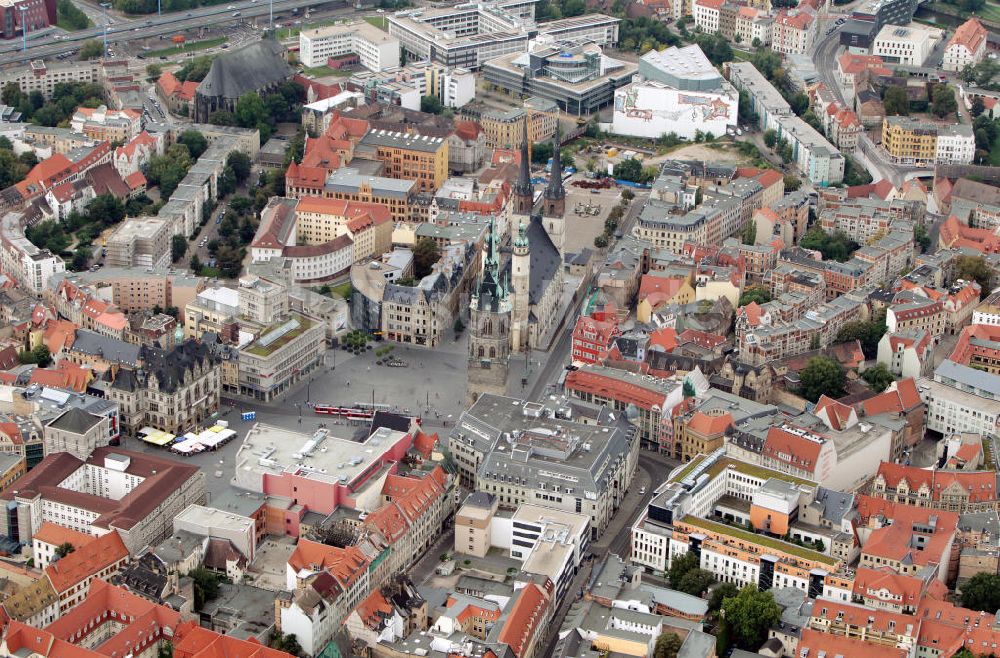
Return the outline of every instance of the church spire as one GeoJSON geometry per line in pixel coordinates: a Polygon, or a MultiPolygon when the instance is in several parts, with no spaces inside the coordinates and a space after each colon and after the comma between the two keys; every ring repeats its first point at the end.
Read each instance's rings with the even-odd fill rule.
{"type": "Polygon", "coordinates": [[[547,217],[563,217],[565,209],[565,197],[566,193],[563,185],[560,149],[561,142],[558,118],[557,117],[553,148],[552,164],[549,183],[544,193],[544,210],[543,214],[547,217]]]}
{"type": "Polygon", "coordinates": [[[531,116],[526,113],[524,117],[523,126],[522,144],[520,149],[519,176],[514,188],[515,200],[515,209],[518,214],[530,214],[533,206],[534,189],[531,180],[529,147],[528,124],[531,116]]]}
{"type": "Polygon", "coordinates": [[[546,199],[554,200],[565,198],[565,190],[563,186],[562,177],[561,156],[560,152],[561,142],[559,124],[557,118],[553,146],[553,153],[550,180],[545,193],[546,199]]]}

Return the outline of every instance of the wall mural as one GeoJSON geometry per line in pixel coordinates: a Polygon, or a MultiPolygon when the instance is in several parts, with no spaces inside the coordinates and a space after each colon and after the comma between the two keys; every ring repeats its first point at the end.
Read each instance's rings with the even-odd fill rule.
{"type": "Polygon", "coordinates": [[[636,106],[638,90],[633,86],[622,94],[617,94],[615,98],[615,111],[623,113],[628,117],[650,121],[655,117],[676,121],[689,114],[692,121],[709,121],[719,118],[730,119],[730,108],[722,99],[682,94],[678,94],[678,109],[670,110],[640,108],[636,106]]]}

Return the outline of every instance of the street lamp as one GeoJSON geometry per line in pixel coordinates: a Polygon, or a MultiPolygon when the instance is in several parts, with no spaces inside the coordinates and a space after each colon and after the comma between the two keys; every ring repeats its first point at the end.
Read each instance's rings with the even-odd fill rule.
{"type": "Polygon", "coordinates": [[[157,0],[158,8],[158,16],[160,16],[162,15],[161,6],[161,0],[157,0]]]}
{"type": "Polygon", "coordinates": [[[18,5],[18,8],[21,14],[22,31],[23,39],[23,51],[26,51],[26,43],[28,27],[27,22],[27,18],[26,14],[28,10],[28,7],[24,5],[18,5]]]}
{"type": "Polygon", "coordinates": [[[269,0],[269,8],[270,16],[269,14],[270,25],[270,29],[273,34],[274,29],[273,6],[273,0],[269,0]]]}
{"type": "Polygon", "coordinates": [[[108,49],[107,42],[108,21],[107,10],[111,5],[111,3],[101,3],[101,7],[103,8],[104,18],[103,43],[103,51],[102,56],[106,58],[108,49]]]}

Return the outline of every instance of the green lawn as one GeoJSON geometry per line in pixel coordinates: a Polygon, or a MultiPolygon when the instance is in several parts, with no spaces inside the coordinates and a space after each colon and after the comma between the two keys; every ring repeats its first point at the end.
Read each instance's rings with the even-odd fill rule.
{"type": "Polygon", "coordinates": [[[837,560],[827,555],[787,542],[712,521],[688,515],[683,518],[682,522],[713,532],[734,537],[749,543],[756,544],[776,550],[805,559],[826,564],[832,566],[836,564],[837,560]]]}
{"type": "Polygon", "coordinates": [[[337,70],[325,65],[321,66],[315,67],[305,67],[302,72],[306,75],[316,77],[334,76],[343,77],[349,77],[352,73],[349,71],[337,70]]]}
{"type": "Polygon", "coordinates": [[[387,25],[386,20],[384,16],[368,16],[364,18],[365,21],[374,26],[387,31],[387,25]]]}
{"type": "Polygon", "coordinates": [[[983,9],[978,12],[978,15],[984,19],[1000,23],[1000,5],[988,2],[983,9]]]}
{"type": "Polygon", "coordinates": [[[220,37],[201,41],[190,42],[174,47],[147,52],[147,57],[151,57],[170,56],[183,53],[204,50],[222,45],[228,39],[224,37],[220,37]]]}
{"type": "Polygon", "coordinates": [[[332,287],[332,292],[339,295],[342,299],[348,299],[352,291],[352,287],[350,281],[332,287]]]}

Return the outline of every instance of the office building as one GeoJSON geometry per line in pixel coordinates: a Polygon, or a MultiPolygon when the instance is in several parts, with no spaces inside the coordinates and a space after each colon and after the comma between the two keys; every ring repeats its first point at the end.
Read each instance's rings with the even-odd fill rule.
{"type": "Polygon", "coordinates": [[[960,432],[974,432],[988,435],[995,431],[996,423],[1000,421],[1000,376],[956,363],[946,358],[936,369],[932,379],[923,378],[917,383],[921,396],[927,404],[927,428],[948,435],[960,432]]]}
{"type": "Polygon", "coordinates": [[[358,21],[305,30],[299,33],[299,56],[302,63],[308,67],[325,66],[331,58],[349,54],[358,55],[361,65],[373,72],[399,66],[400,62],[400,47],[399,40],[380,29],[364,21],[358,21]]]}
{"type": "Polygon", "coordinates": [[[172,460],[110,447],[99,447],[84,461],[64,451],[50,455],[21,479],[16,490],[6,490],[0,497],[7,502],[7,513],[0,517],[0,530],[13,541],[28,543],[44,521],[98,537],[113,533],[119,534],[132,555],[149,545],[159,542],[172,532],[173,518],[190,504],[205,502],[205,474],[197,468],[172,460]]]}
{"type": "Polygon", "coordinates": [[[921,67],[935,47],[942,39],[944,34],[942,30],[917,24],[912,24],[906,27],[890,24],[883,27],[876,36],[872,49],[872,54],[881,58],[888,63],[893,63],[921,67]]]}
{"type": "Polygon", "coordinates": [[[551,37],[545,36],[530,42],[528,52],[510,54],[484,62],[482,72],[485,80],[510,95],[538,97],[554,102],[564,112],[577,115],[589,114],[612,103],[616,89],[628,83],[636,70],[636,65],[604,55],[600,46],[585,40],[555,42],[551,37]]]}

